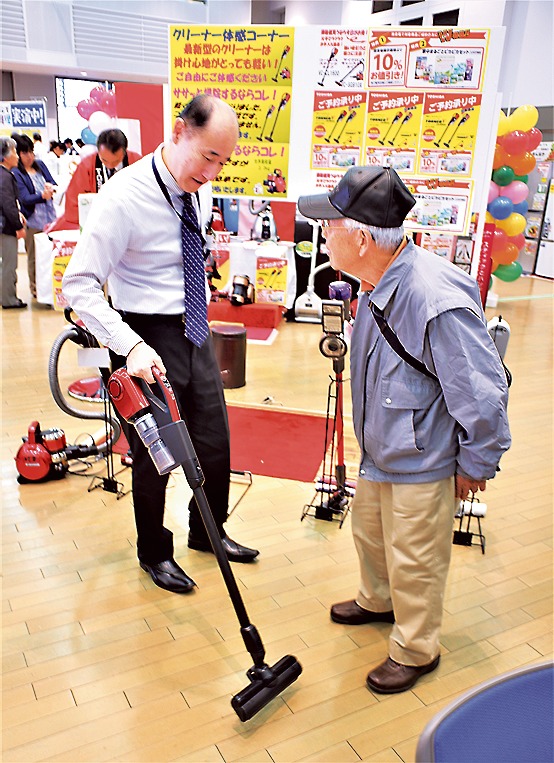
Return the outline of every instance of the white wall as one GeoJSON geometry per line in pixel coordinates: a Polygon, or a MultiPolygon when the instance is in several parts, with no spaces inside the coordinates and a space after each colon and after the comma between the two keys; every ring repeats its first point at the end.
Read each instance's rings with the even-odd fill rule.
{"type": "Polygon", "coordinates": [[[526,2],[516,1],[506,3],[505,24],[507,29],[499,88],[503,95],[502,105],[507,108],[514,108],[520,105],[529,104],[537,106],[552,106],[554,102],[553,74],[554,70],[553,35],[553,0],[530,0],[526,2]]]}

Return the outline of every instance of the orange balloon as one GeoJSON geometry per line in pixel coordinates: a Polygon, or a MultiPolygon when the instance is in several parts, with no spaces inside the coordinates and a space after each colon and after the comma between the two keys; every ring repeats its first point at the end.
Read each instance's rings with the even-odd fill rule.
{"type": "Polygon", "coordinates": [[[534,169],[536,164],[536,158],[529,152],[524,152],[523,154],[513,155],[508,155],[507,166],[511,167],[516,175],[526,175],[534,169]]]}
{"type": "Polygon", "coordinates": [[[495,266],[500,265],[508,265],[516,260],[519,252],[518,248],[512,243],[508,243],[504,249],[504,250],[497,252],[493,253],[493,262],[495,266]]]}
{"type": "Polygon", "coordinates": [[[499,169],[499,168],[508,164],[508,160],[509,156],[503,147],[498,143],[496,145],[493,162],[493,170],[499,169]]]}

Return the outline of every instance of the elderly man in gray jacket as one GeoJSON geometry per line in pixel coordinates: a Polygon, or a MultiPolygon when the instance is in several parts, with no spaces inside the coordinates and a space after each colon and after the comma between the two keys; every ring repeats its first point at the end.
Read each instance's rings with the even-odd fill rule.
{"type": "Polygon", "coordinates": [[[362,456],[352,512],[353,535],[360,563],[360,586],[356,598],[331,607],[331,620],[351,626],[383,621],[392,624],[388,658],[367,676],[367,687],[378,693],[397,693],[412,688],[421,676],[438,668],[443,597],[450,560],[453,519],[458,501],[486,487],[486,481],[494,477],[502,455],[511,445],[507,416],[507,388],[504,368],[487,330],[476,281],[460,269],[406,240],[402,223],[416,201],[396,173],[390,168],[352,167],[330,193],[299,198],[299,211],[307,217],[321,220],[332,267],[360,278],[361,287],[351,341],[351,379],[354,425],[362,456]]]}

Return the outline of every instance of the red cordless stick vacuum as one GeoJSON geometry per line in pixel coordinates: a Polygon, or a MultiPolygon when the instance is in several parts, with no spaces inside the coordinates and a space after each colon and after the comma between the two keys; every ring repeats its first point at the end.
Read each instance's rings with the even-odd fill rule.
{"type": "Polygon", "coordinates": [[[232,698],[231,705],[242,722],[249,720],[297,679],[303,670],[296,658],[288,654],[271,667],[264,661],[265,650],[257,629],[250,621],[236,582],[222,544],[220,536],[203,489],[204,476],[188,432],[185,422],[181,419],[174,393],[168,379],[154,366],[152,370],[161,397],[154,394],[152,389],[144,380],[130,376],[125,367],[115,371],[108,380],[108,392],[119,414],[133,425],[147,448],[159,473],[164,474],[182,465],[188,483],[192,490],[230,597],[241,627],[241,635],[254,664],[246,673],[251,683],[232,698]]]}

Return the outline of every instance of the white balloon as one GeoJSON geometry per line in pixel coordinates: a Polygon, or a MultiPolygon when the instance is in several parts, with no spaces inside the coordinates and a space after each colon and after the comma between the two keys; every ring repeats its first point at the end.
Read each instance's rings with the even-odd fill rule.
{"type": "Polygon", "coordinates": [[[97,152],[97,149],[95,144],[85,144],[80,150],[79,152],[81,157],[84,157],[97,152]]]}
{"type": "Polygon", "coordinates": [[[90,115],[88,123],[90,130],[97,136],[103,131],[112,127],[113,125],[113,119],[103,111],[95,111],[90,115]]]}

